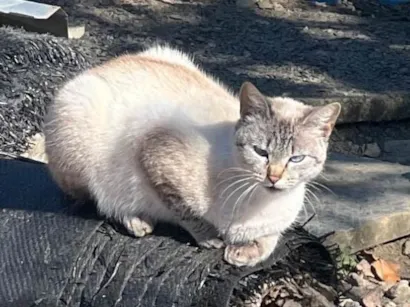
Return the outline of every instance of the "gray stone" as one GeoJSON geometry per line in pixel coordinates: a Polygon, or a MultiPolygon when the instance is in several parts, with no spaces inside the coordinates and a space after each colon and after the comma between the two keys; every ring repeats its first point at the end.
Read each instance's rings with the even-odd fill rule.
{"type": "Polygon", "coordinates": [[[343,307],[361,307],[361,304],[359,302],[355,301],[354,301],[351,299],[347,299],[343,300],[343,302],[341,302],[340,306],[343,307]]]}
{"type": "Polygon", "coordinates": [[[260,0],[258,1],[257,2],[257,6],[261,9],[265,9],[279,11],[284,11],[285,9],[281,4],[277,3],[277,0],[260,0]]]}
{"type": "Polygon", "coordinates": [[[397,307],[397,305],[392,301],[386,298],[383,298],[383,302],[382,300],[383,305],[381,306],[386,307],[397,307]]]}
{"type": "MultiPolygon", "coordinates": [[[[342,105],[342,113],[338,119],[338,123],[349,123],[375,121],[384,121],[404,119],[410,118],[410,94],[406,93],[399,93],[379,94],[367,93],[364,95],[353,95],[350,93],[345,93],[345,97],[337,99],[342,105]]],[[[331,102],[335,102],[335,98],[327,98],[319,99],[316,97],[312,98],[298,97],[294,97],[312,105],[323,105],[331,102]]]]}
{"type": "Polygon", "coordinates": [[[250,8],[254,7],[257,1],[258,0],[236,0],[236,4],[238,7],[245,8],[250,8]]]}
{"type": "Polygon", "coordinates": [[[365,144],[363,155],[368,157],[375,158],[379,157],[381,153],[381,150],[378,144],[376,143],[365,144]]]}
{"type": "Polygon", "coordinates": [[[331,286],[329,286],[314,280],[312,283],[313,288],[317,291],[324,297],[325,297],[327,301],[332,302],[337,298],[337,291],[331,286]]]}
{"type": "Polygon", "coordinates": [[[391,299],[392,299],[394,303],[399,304],[404,304],[409,303],[410,305],[410,291],[409,282],[406,280],[401,280],[401,281],[392,287],[386,292],[386,296],[391,299]]]}
{"type": "Polygon", "coordinates": [[[381,288],[374,288],[376,289],[372,290],[365,295],[362,300],[362,302],[363,306],[368,307],[382,307],[382,299],[384,294],[381,288]]]}
{"type": "Polygon", "coordinates": [[[268,0],[258,0],[257,2],[257,6],[261,9],[273,9],[274,7],[274,1],[268,0]]]}
{"type": "Polygon", "coordinates": [[[327,6],[326,2],[322,2],[314,1],[312,4],[318,7],[323,7],[323,8],[327,7],[327,6]]]}
{"type": "Polygon", "coordinates": [[[373,275],[372,270],[370,263],[367,260],[363,259],[357,264],[356,269],[357,271],[361,272],[361,274],[367,277],[374,277],[374,273],[373,275]]]}
{"type": "Polygon", "coordinates": [[[351,272],[348,277],[348,281],[351,285],[360,287],[363,289],[364,289],[370,290],[375,288],[379,285],[374,284],[367,280],[362,276],[354,272],[351,272]]]}
{"type": "Polygon", "coordinates": [[[283,306],[284,307],[301,307],[303,306],[299,303],[293,300],[287,300],[283,306]]]}
{"type": "Polygon", "coordinates": [[[330,149],[335,152],[343,154],[358,155],[362,155],[362,153],[363,149],[358,145],[350,141],[335,141],[330,144],[330,149]]]}
{"type": "MultiPolygon", "coordinates": [[[[315,234],[319,236],[335,232],[326,239],[328,243],[338,243],[342,249],[347,249],[354,252],[375,246],[379,244],[410,235],[410,180],[404,175],[410,172],[410,166],[380,161],[374,159],[332,154],[327,163],[320,183],[326,186],[331,192],[325,190],[318,192],[322,187],[315,185],[310,187],[308,195],[316,213],[315,217],[306,227],[315,234]],[[318,200],[310,194],[312,191],[317,195],[318,200]]],[[[304,213],[302,210],[301,219],[303,220],[304,213]]]]}
{"type": "Polygon", "coordinates": [[[345,286],[345,289],[344,296],[347,296],[345,297],[354,301],[360,301],[363,296],[366,290],[358,286],[353,286],[350,284],[344,283],[348,285],[349,286],[345,286]]]}
{"type": "Polygon", "coordinates": [[[384,144],[384,150],[383,159],[387,160],[406,164],[410,163],[410,140],[392,140],[390,141],[386,141],[384,144]]]}
{"type": "Polygon", "coordinates": [[[410,256],[410,239],[408,240],[407,240],[403,243],[402,250],[402,254],[406,256],[410,256]]]}

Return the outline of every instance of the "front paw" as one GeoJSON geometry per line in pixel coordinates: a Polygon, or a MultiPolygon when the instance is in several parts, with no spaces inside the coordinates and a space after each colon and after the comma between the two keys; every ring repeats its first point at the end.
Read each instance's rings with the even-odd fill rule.
{"type": "Polygon", "coordinates": [[[197,242],[200,247],[208,249],[220,249],[224,247],[225,246],[224,242],[220,239],[216,238],[211,238],[213,239],[208,239],[197,242]]]}
{"type": "Polygon", "coordinates": [[[276,246],[278,239],[276,236],[266,236],[245,244],[237,245],[228,245],[225,249],[224,257],[225,261],[233,265],[238,267],[247,266],[251,267],[267,259],[271,254],[276,246]]]}
{"type": "Polygon", "coordinates": [[[152,223],[148,220],[144,220],[138,217],[127,217],[123,219],[123,223],[125,227],[126,227],[130,234],[134,235],[136,237],[142,237],[151,233],[152,233],[154,227],[152,223]]]}
{"type": "Polygon", "coordinates": [[[225,261],[233,265],[238,267],[247,266],[253,266],[262,261],[262,254],[256,242],[254,242],[244,245],[228,245],[225,250],[224,257],[225,261]]]}

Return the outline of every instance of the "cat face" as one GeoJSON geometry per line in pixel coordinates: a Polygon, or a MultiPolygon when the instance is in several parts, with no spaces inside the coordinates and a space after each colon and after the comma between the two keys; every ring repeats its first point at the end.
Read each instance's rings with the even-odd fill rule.
{"type": "Polygon", "coordinates": [[[281,104],[277,104],[263,95],[250,83],[246,82],[242,86],[240,94],[241,112],[241,117],[236,126],[235,145],[236,158],[241,167],[252,172],[254,178],[267,188],[282,190],[289,189],[303,182],[307,182],[317,177],[323,168],[327,155],[328,140],[341,108],[339,102],[320,107],[311,107],[290,99],[281,100],[281,104]]]}

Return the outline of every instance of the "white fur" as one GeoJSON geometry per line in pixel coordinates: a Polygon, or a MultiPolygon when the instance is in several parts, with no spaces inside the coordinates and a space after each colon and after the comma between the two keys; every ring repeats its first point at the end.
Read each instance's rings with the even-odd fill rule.
{"type": "MultiPolygon", "coordinates": [[[[144,213],[155,219],[173,220],[172,214],[162,205],[156,194],[145,180],[145,176],[135,158],[138,146],[138,139],[153,127],[171,122],[180,126],[185,132],[195,137],[195,130],[191,129],[192,125],[210,127],[207,138],[199,140],[198,154],[212,154],[220,157],[217,164],[208,166],[215,176],[223,169],[236,165],[231,159],[226,159],[227,149],[233,143],[231,131],[239,117],[239,100],[215,80],[203,74],[187,55],[167,47],[157,47],[142,52],[139,56],[142,62],[138,64],[132,59],[124,59],[119,66],[87,71],[67,83],[58,94],[55,102],[45,120],[45,130],[49,159],[54,161],[62,169],[70,169],[82,174],[81,178],[98,201],[100,211],[107,216],[113,216],[120,220],[130,215],[144,213]],[[159,70],[150,63],[142,64],[144,58],[153,58],[176,65],[180,65],[198,73],[198,83],[184,81],[183,68],[175,75],[170,75],[165,66],[159,70]],[[228,123],[228,130],[222,131],[213,124],[228,123]],[[211,144],[222,132],[227,138],[216,144],[211,144]],[[211,152],[212,145],[216,145],[217,149],[211,152]]],[[[232,214],[233,199],[223,208],[219,199],[210,195],[206,198],[203,211],[205,217],[215,225],[233,241],[251,240],[262,235],[279,234],[293,222],[303,205],[304,186],[300,184],[298,188],[261,199],[256,196],[250,200],[252,206],[241,206],[232,214]]],[[[200,177],[197,185],[201,185],[200,177]]]]}
{"type": "Polygon", "coordinates": [[[166,46],[160,45],[156,45],[140,53],[141,56],[145,56],[163,60],[171,63],[181,65],[190,69],[199,70],[198,66],[194,64],[192,57],[184,53],[177,49],[166,46]]]}

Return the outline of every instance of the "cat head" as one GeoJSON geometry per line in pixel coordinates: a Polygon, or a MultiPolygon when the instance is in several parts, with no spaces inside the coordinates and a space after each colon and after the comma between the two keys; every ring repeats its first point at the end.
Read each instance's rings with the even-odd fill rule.
{"type": "Polygon", "coordinates": [[[235,131],[235,153],[238,164],[243,168],[251,171],[261,184],[268,188],[280,190],[290,189],[301,183],[310,181],[319,175],[322,170],[327,157],[328,141],[336,121],[340,113],[341,107],[340,103],[332,103],[324,106],[316,107],[309,106],[289,98],[269,98],[265,96],[251,83],[245,82],[242,86],[239,94],[240,104],[240,119],[237,123],[235,131]]]}

